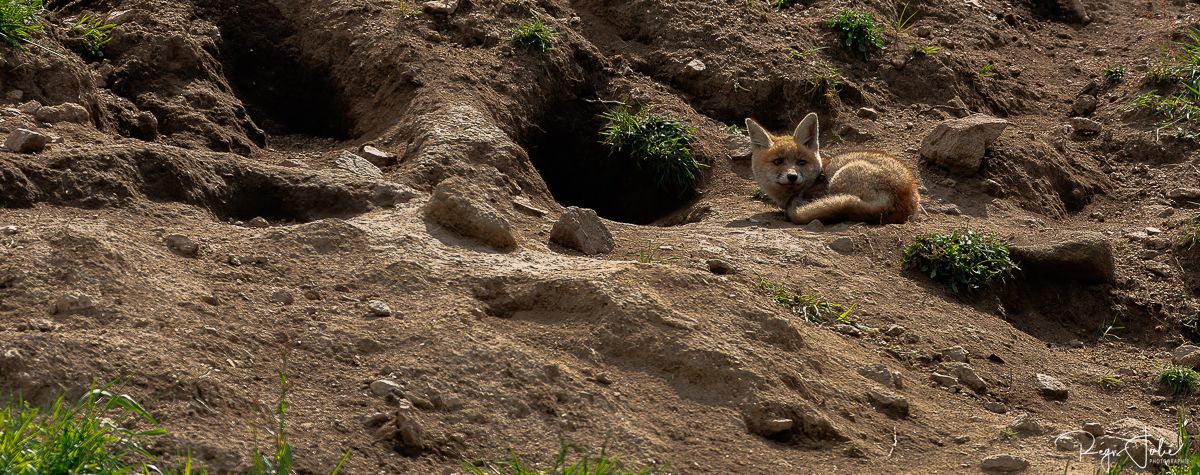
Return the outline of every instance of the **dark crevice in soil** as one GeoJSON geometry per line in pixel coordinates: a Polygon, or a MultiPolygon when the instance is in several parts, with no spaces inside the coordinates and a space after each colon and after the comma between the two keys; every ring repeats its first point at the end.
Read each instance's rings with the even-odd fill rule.
{"type": "Polygon", "coordinates": [[[695,193],[679,194],[665,191],[648,176],[639,176],[636,170],[624,164],[620,157],[613,157],[601,142],[599,133],[604,124],[599,115],[605,110],[602,106],[586,104],[576,100],[564,102],[549,108],[549,115],[542,120],[541,129],[523,143],[533,164],[541,175],[556,201],[565,206],[575,206],[594,209],[600,216],[611,220],[636,224],[651,224],[690,202],[695,193]]]}

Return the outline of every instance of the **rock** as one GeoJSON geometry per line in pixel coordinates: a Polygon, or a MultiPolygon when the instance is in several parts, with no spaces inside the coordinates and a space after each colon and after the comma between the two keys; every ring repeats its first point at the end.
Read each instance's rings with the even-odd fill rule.
{"type": "Polygon", "coordinates": [[[1056,400],[1065,400],[1068,396],[1068,390],[1065,384],[1055,378],[1038,372],[1035,376],[1035,387],[1044,398],[1056,400]]]}
{"type": "Polygon", "coordinates": [[[1011,254],[1020,264],[1024,271],[1052,278],[1070,279],[1095,284],[1114,281],[1115,267],[1111,245],[1105,235],[1095,232],[1084,232],[1071,237],[1067,240],[1054,243],[1023,246],[1010,246],[1011,254]]]}
{"type": "Polygon", "coordinates": [[[615,245],[612,235],[593,209],[572,207],[566,209],[551,231],[550,240],[562,246],[574,249],[589,255],[601,254],[611,252],[615,245]]]}
{"type": "Polygon", "coordinates": [[[90,113],[82,106],[75,103],[65,103],[55,106],[41,106],[34,114],[35,119],[41,122],[50,123],[72,122],[82,124],[90,122],[90,113]]]}
{"type": "Polygon", "coordinates": [[[977,393],[981,394],[987,392],[987,384],[968,363],[958,362],[944,362],[939,365],[939,370],[944,373],[954,376],[960,384],[971,389],[977,393]]]}
{"type": "Polygon", "coordinates": [[[456,12],[460,4],[460,0],[435,0],[431,1],[428,1],[423,4],[423,8],[427,13],[445,15],[451,15],[456,12]]]}
{"type": "Polygon", "coordinates": [[[1008,412],[1008,409],[1006,405],[1002,403],[994,401],[988,401],[983,404],[984,409],[994,413],[1000,414],[1004,414],[1008,412]]]}
{"type": "Polygon", "coordinates": [[[1075,451],[1081,448],[1081,443],[1077,438],[1070,434],[1061,434],[1053,438],[1052,443],[1056,449],[1063,451],[1075,451]]]}
{"type": "Polygon", "coordinates": [[[718,275],[725,275],[736,274],[738,271],[737,267],[725,260],[717,258],[713,258],[706,262],[711,273],[718,275]]]}
{"type": "Polygon", "coordinates": [[[745,160],[750,158],[752,154],[752,147],[750,139],[747,135],[737,133],[729,135],[724,141],[724,143],[727,155],[734,160],[745,160]]]}
{"type": "Polygon", "coordinates": [[[768,434],[776,434],[792,430],[795,424],[793,419],[771,419],[765,421],[762,426],[763,431],[768,434]]]}
{"type": "Polygon", "coordinates": [[[1184,344],[1172,351],[1172,363],[1178,365],[1188,367],[1194,369],[1200,368],[1200,347],[1188,344],[1184,344]]]}
{"type": "Polygon", "coordinates": [[[1008,124],[1005,120],[982,114],[974,114],[964,118],[951,120],[940,123],[922,142],[919,155],[957,175],[967,176],[974,175],[979,169],[988,146],[1003,133],[1008,124]]]}
{"type": "Polygon", "coordinates": [[[1106,435],[1106,432],[1104,428],[1100,423],[1094,422],[1089,422],[1082,425],[1082,430],[1094,436],[1099,437],[1106,435]]]}
{"type": "Polygon", "coordinates": [[[706,64],[702,60],[698,59],[693,59],[686,64],[685,69],[685,74],[692,75],[697,75],[704,72],[707,68],[706,64]]]}
{"type": "Polygon", "coordinates": [[[905,333],[906,328],[900,325],[893,324],[888,327],[884,332],[885,336],[897,337],[905,333]]]}
{"type": "Polygon", "coordinates": [[[1200,204],[1200,188],[1176,188],[1167,192],[1167,197],[1176,202],[1182,204],[1200,204]]]}
{"type": "Polygon", "coordinates": [[[965,117],[970,114],[970,110],[966,103],[958,96],[953,96],[947,103],[950,109],[950,112],[954,117],[961,118],[965,117]]]}
{"type": "Polygon", "coordinates": [[[829,248],[837,252],[845,254],[850,253],[854,251],[854,242],[852,238],[847,236],[841,236],[834,239],[828,244],[829,248]]]}
{"type": "Polygon", "coordinates": [[[1087,116],[1093,113],[1096,109],[1099,103],[1095,96],[1089,94],[1085,94],[1077,97],[1072,106],[1072,110],[1076,116],[1087,116]]]}
{"type": "Polygon", "coordinates": [[[72,292],[60,296],[55,299],[51,306],[50,313],[54,315],[67,315],[88,312],[94,308],[94,304],[90,296],[82,293],[72,292]]]}
{"type": "Polygon", "coordinates": [[[12,225],[8,225],[0,228],[0,235],[9,236],[18,234],[19,230],[18,226],[12,225]]]}
{"type": "Polygon", "coordinates": [[[909,401],[905,397],[883,390],[873,388],[867,392],[867,396],[871,404],[878,410],[892,417],[899,418],[904,418],[909,416],[910,410],[909,401]]]}
{"type": "Polygon", "coordinates": [[[853,325],[845,324],[839,324],[832,326],[835,332],[854,337],[862,336],[862,331],[857,327],[853,325]]]}
{"type": "Polygon", "coordinates": [[[5,148],[11,151],[21,153],[34,153],[41,152],[50,141],[50,137],[41,133],[26,129],[21,128],[17,128],[10,133],[5,142],[5,148]]]}
{"type": "Polygon", "coordinates": [[[283,305],[289,305],[294,302],[294,298],[291,292],[283,289],[277,289],[270,295],[269,300],[272,303],[283,305]]]}
{"type": "Polygon", "coordinates": [[[987,457],[981,462],[980,467],[982,470],[990,472],[1002,472],[1007,473],[1023,471],[1029,467],[1030,463],[1025,459],[1021,457],[1007,454],[1000,454],[987,457]]]}
{"type": "Polygon", "coordinates": [[[363,145],[359,150],[359,156],[360,156],[378,167],[390,165],[395,162],[397,156],[392,153],[384,151],[371,145],[363,145]]]}
{"type": "Polygon", "coordinates": [[[1179,442],[1178,434],[1174,431],[1151,425],[1133,418],[1124,418],[1112,423],[1105,432],[1124,440],[1143,439],[1148,441],[1156,447],[1163,447],[1163,453],[1173,453],[1179,442]]]}
{"type": "Polygon", "coordinates": [[[286,159],[280,162],[280,166],[292,168],[302,168],[306,166],[304,162],[300,160],[296,159],[286,159]]]}
{"type": "Polygon", "coordinates": [[[334,162],[336,167],[362,177],[377,179],[382,178],[382,171],[376,166],[369,161],[349,151],[342,151],[338,158],[334,162]]]}
{"type": "Polygon", "coordinates": [[[430,200],[425,206],[423,212],[427,220],[465,236],[473,238],[491,246],[508,250],[516,247],[516,237],[510,224],[481,194],[481,187],[461,177],[451,177],[438,184],[430,200]]]}
{"type": "Polygon", "coordinates": [[[961,346],[955,346],[937,351],[941,354],[944,361],[955,362],[967,362],[969,357],[969,352],[961,346]]]}
{"type": "Polygon", "coordinates": [[[270,226],[270,223],[264,218],[260,216],[254,218],[249,221],[248,226],[252,228],[266,228],[270,226]]]}
{"type": "Polygon", "coordinates": [[[393,422],[391,426],[394,430],[392,437],[395,450],[405,456],[414,457],[418,456],[426,449],[425,436],[425,431],[415,411],[410,403],[403,400],[396,412],[393,422]]]}
{"type": "Polygon", "coordinates": [[[397,383],[391,380],[385,379],[381,379],[370,383],[369,387],[372,393],[378,396],[386,396],[392,394],[403,394],[403,388],[397,383]]]}
{"type": "Polygon", "coordinates": [[[356,350],[361,354],[372,354],[380,352],[384,350],[384,346],[379,342],[370,338],[361,338],[356,343],[356,350]]]}
{"type": "Polygon", "coordinates": [[[864,377],[877,382],[885,386],[894,388],[901,389],[903,385],[902,380],[902,374],[897,371],[891,371],[884,364],[877,363],[877,364],[861,367],[856,371],[864,377]]]}
{"type": "Polygon", "coordinates": [[[199,247],[193,240],[186,236],[180,235],[169,235],[164,238],[167,247],[175,254],[185,257],[196,257],[198,253],[199,247]]]}
{"type": "Polygon", "coordinates": [[[388,317],[392,315],[392,311],[389,306],[385,302],[377,300],[368,300],[367,306],[372,315],[378,317],[388,317]]]}
{"type": "Polygon", "coordinates": [[[545,216],[550,213],[543,209],[536,207],[530,200],[530,199],[524,196],[513,197],[513,204],[515,209],[522,212],[539,218],[545,216]]]}
{"type": "Polygon", "coordinates": [[[1102,129],[1102,125],[1098,122],[1091,119],[1080,117],[1075,117],[1071,119],[1071,125],[1075,132],[1076,133],[1082,135],[1092,135],[1100,133],[1102,129]]]}
{"type": "Polygon", "coordinates": [[[1043,434],[1048,431],[1039,420],[1030,414],[1025,413],[1018,416],[1009,423],[1008,427],[1021,436],[1034,436],[1043,434]]]}
{"type": "Polygon", "coordinates": [[[871,120],[875,120],[879,118],[879,113],[876,109],[868,107],[863,107],[858,109],[856,113],[860,117],[871,120]]]}
{"type": "Polygon", "coordinates": [[[371,194],[370,201],[377,206],[386,207],[393,207],[410,201],[418,195],[417,191],[406,185],[390,182],[381,182],[374,185],[371,194]]]}
{"type": "Polygon", "coordinates": [[[935,372],[931,374],[930,378],[933,382],[942,387],[952,387],[958,384],[956,377],[935,372]]]}
{"type": "Polygon", "coordinates": [[[366,428],[373,429],[380,427],[392,419],[386,413],[375,413],[365,417],[364,416],[363,423],[366,428]]]}
{"type": "Polygon", "coordinates": [[[1103,436],[1095,439],[1096,441],[1082,444],[1086,447],[1090,445],[1090,452],[1100,454],[1115,454],[1113,458],[1128,457],[1130,464],[1140,467],[1146,467],[1150,465],[1154,457],[1175,453],[1169,445],[1163,446],[1161,450],[1153,441],[1137,436],[1127,438],[1116,436],[1103,436]]]}

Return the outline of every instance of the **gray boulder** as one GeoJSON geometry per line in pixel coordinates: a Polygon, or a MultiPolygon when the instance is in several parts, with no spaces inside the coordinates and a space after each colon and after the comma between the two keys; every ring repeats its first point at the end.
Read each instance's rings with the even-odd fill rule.
{"type": "Polygon", "coordinates": [[[465,236],[477,239],[491,246],[503,249],[510,249],[516,247],[516,239],[511,225],[498,210],[480,195],[483,188],[461,177],[452,177],[438,184],[430,200],[423,209],[424,215],[428,221],[465,236]]]}
{"type": "Polygon", "coordinates": [[[550,241],[566,247],[574,249],[589,255],[601,254],[611,252],[615,245],[612,235],[593,209],[568,207],[551,230],[550,241]]]}
{"type": "Polygon", "coordinates": [[[1022,269],[1030,273],[1052,278],[1068,279],[1093,284],[1112,282],[1115,276],[1115,265],[1110,242],[1104,235],[1096,232],[1085,232],[1056,243],[1009,247],[1012,257],[1018,261],[1022,269]]]}
{"type": "Polygon", "coordinates": [[[951,120],[940,123],[923,141],[920,150],[920,155],[931,162],[948,169],[952,173],[968,177],[978,172],[988,146],[1001,135],[1008,125],[1008,121],[983,114],[974,114],[964,118],[951,120]]]}

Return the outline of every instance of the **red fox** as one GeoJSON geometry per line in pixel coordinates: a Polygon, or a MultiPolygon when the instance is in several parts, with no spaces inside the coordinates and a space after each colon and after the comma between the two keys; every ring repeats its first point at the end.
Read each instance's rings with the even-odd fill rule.
{"type": "Polygon", "coordinates": [[[809,113],[790,137],[772,135],[751,118],[746,121],[752,147],[752,172],[762,191],[784,210],[789,220],[797,224],[806,224],[814,220],[829,223],[843,221],[857,221],[878,224],[904,222],[919,209],[918,187],[912,172],[903,164],[887,153],[875,151],[852,151],[835,156],[827,161],[822,160],[819,148],[819,128],[817,114],[809,113]],[[817,198],[809,202],[805,198],[817,198]]]}

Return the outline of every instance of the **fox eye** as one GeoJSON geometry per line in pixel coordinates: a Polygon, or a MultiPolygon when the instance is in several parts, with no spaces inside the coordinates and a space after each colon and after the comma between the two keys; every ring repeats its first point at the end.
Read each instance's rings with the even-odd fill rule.
{"type": "Polygon", "coordinates": [[[800,160],[799,162],[798,160],[798,165],[802,166],[806,165],[807,161],[805,160],[800,160]]]}
{"type": "Polygon", "coordinates": [[[773,161],[773,164],[777,166],[782,164],[785,161],[781,158],[778,158],[773,161]]]}

